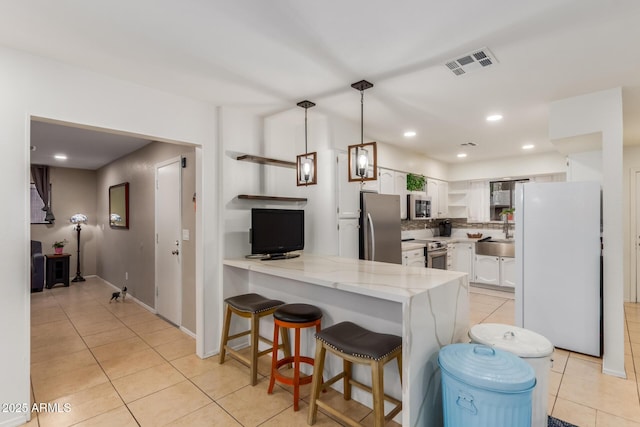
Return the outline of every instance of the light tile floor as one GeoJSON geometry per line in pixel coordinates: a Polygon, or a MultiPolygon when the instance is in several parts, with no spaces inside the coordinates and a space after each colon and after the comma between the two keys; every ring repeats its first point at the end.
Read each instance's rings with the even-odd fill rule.
{"type": "MultiPolygon", "coordinates": [[[[250,386],[246,367],[228,358],[224,365],[219,365],[216,356],[202,361],[195,354],[195,340],[129,299],[124,303],[108,303],[112,288],[98,278],[88,278],[87,282],[31,294],[31,378],[33,402],[70,404],[70,412],[32,413],[31,426],[215,426],[305,426],[309,386],[302,387],[300,411],[293,412],[290,388],[277,386],[272,396],[267,395],[269,358],[262,358],[259,369],[260,379],[255,387],[250,386]]],[[[602,375],[600,359],[560,350],[556,351],[550,377],[549,412],[556,417],[580,426],[640,426],[640,401],[634,366],[640,362],[640,304],[625,304],[625,355],[628,380],[602,375]]],[[[472,288],[470,323],[492,322],[512,324],[514,313],[513,294],[472,288]]],[[[331,391],[329,397],[344,411],[372,426],[371,410],[353,401],[345,402],[338,393],[331,391]]],[[[318,418],[317,426],[340,426],[336,421],[321,413],[318,418]]]]}

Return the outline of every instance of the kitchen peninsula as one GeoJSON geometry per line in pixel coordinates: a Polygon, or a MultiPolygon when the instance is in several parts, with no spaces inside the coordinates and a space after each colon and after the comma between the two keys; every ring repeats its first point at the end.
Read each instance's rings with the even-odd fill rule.
{"type": "MultiPolygon", "coordinates": [[[[323,327],[347,320],[377,332],[397,334],[403,337],[402,387],[395,362],[385,366],[385,392],[397,398],[403,398],[403,411],[400,420],[403,426],[442,426],[442,419],[440,375],[437,360],[438,350],[446,344],[468,341],[469,315],[468,278],[466,274],[457,272],[327,256],[304,254],[298,258],[273,261],[242,259],[229,259],[224,261],[224,298],[247,292],[254,292],[290,303],[299,302],[314,304],[324,310],[323,327]]],[[[301,352],[308,355],[314,355],[315,340],[312,333],[304,335],[301,352]]],[[[325,376],[335,375],[342,366],[337,359],[328,359],[325,368],[325,376]]],[[[354,377],[370,385],[369,371],[354,366],[354,377]]],[[[353,398],[372,408],[370,394],[353,391],[353,398]]],[[[269,337],[269,326],[263,324],[262,332],[269,337]]],[[[342,382],[335,385],[341,392],[342,382]]]]}

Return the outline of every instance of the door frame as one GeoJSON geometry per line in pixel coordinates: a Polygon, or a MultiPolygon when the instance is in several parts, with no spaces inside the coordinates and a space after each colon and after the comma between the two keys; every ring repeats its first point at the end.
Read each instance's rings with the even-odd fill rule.
{"type": "Polygon", "coordinates": [[[638,302],[638,295],[640,295],[640,273],[638,270],[640,267],[637,262],[637,253],[640,249],[638,246],[640,243],[640,228],[638,226],[640,211],[638,207],[640,200],[638,197],[638,192],[640,188],[637,181],[640,180],[640,168],[630,168],[629,185],[629,209],[630,213],[629,224],[630,236],[628,244],[629,250],[629,265],[628,276],[631,283],[629,287],[629,300],[632,302],[638,302]]]}
{"type": "MultiPolygon", "coordinates": [[[[178,219],[180,232],[182,229],[182,167],[181,163],[183,158],[182,156],[177,156],[155,164],[154,167],[155,172],[154,199],[154,232],[155,236],[154,253],[154,290],[154,302],[155,310],[158,315],[162,316],[158,309],[158,220],[158,169],[170,165],[174,163],[178,163],[179,171],[179,195],[178,199],[179,207],[179,212],[178,219]]],[[[181,257],[179,265],[179,288],[177,304],[179,323],[176,325],[182,329],[183,277],[183,263],[181,257]]],[[[180,252],[178,256],[183,257],[182,238],[181,233],[178,238],[179,244],[178,249],[180,252]]]]}

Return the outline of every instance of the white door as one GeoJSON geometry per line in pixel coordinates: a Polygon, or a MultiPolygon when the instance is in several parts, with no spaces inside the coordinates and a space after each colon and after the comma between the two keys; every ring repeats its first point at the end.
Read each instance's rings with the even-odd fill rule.
{"type": "Polygon", "coordinates": [[[156,229],[155,271],[156,287],[156,309],[158,314],[177,325],[181,325],[182,284],[181,251],[181,160],[179,157],[156,165],[156,188],[155,207],[156,229]]]}

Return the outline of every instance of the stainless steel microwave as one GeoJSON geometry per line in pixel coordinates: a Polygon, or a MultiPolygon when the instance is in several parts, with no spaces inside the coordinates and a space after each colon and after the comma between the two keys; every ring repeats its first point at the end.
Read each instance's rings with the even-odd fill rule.
{"type": "Polygon", "coordinates": [[[431,197],[423,194],[407,194],[407,210],[409,219],[414,220],[422,220],[431,219],[431,197]]]}

